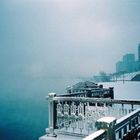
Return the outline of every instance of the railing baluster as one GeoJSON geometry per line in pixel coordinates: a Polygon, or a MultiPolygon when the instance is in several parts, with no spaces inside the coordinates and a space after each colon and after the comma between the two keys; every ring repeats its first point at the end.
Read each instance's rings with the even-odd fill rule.
{"type": "Polygon", "coordinates": [[[89,98],[79,97],[57,97],[55,93],[50,93],[49,96],[49,129],[47,129],[47,135],[52,137],[56,136],[55,131],[54,133],[55,125],[57,126],[56,128],[65,132],[68,132],[78,134],[89,134],[95,130],[95,122],[102,117],[111,116],[115,116],[118,118],[117,119],[126,115],[127,113],[131,119],[125,121],[120,123],[120,128],[118,128],[118,124],[116,125],[118,130],[116,132],[115,137],[113,140],[117,139],[118,140],[117,138],[122,139],[124,135],[126,136],[130,131],[133,128],[137,127],[137,126],[140,122],[140,116],[138,115],[135,117],[131,118],[128,113],[130,109],[131,111],[130,115],[131,114],[133,114],[132,110],[135,110],[136,106],[134,106],[135,103],[140,104],[138,101],[117,100],[105,99],[97,99],[93,98],[93,99],[89,98]],[[125,124],[123,127],[122,123],[125,124]]]}

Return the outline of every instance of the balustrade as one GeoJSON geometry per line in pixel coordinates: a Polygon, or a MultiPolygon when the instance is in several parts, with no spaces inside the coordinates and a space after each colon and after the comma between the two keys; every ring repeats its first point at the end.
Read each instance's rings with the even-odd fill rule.
{"type": "MultiPolygon", "coordinates": [[[[135,130],[136,127],[137,129],[140,124],[139,117],[140,119],[140,109],[138,109],[125,116],[117,120],[116,127],[115,126],[116,131],[115,129],[116,135],[116,140],[120,139],[124,139],[124,137],[125,137],[130,133],[135,130]]],[[[133,133],[135,133],[134,131],[133,133]]]]}
{"type": "Polygon", "coordinates": [[[49,99],[49,129],[47,129],[47,135],[52,136],[56,136],[54,129],[56,129],[63,132],[71,134],[75,134],[79,135],[80,134],[85,135],[89,135],[94,132],[97,131],[97,127],[95,127],[97,120],[103,117],[112,117],[112,116],[118,119],[116,124],[115,125],[114,130],[115,128],[115,136],[116,140],[122,139],[133,130],[134,130],[135,127],[139,125],[140,119],[140,112],[138,113],[134,112],[138,107],[139,109],[140,101],[122,100],[116,100],[100,98],[75,97],[61,97],[57,96],[53,93],[51,93],[47,99],[49,99]],[[123,118],[125,120],[120,120],[123,118]],[[135,115],[132,114],[134,113],[135,115]]]}

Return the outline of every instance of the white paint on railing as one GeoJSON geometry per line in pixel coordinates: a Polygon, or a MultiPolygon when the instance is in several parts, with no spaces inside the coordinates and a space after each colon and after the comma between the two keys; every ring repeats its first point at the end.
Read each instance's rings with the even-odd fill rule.
{"type": "Polygon", "coordinates": [[[102,129],[100,130],[99,130],[91,134],[82,140],[93,140],[98,137],[104,134],[105,132],[106,131],[102,129]]]}
{"type": "Polygon", "coordinates": [[[110,123],[116,120],[116,118],[112,117],[105,117],[98,119],[98,122],[101,122],[110,123]]]}
{"type": "MultiPolygon", "coordinates": [[[[57,109],[56,107],[57,115],[57,124],[56,124],[60,131],[61,131],[64,126],[63,131],[68,132],[72,132],[76,134],[91,134],[91,135],[88,136],[93,136],[98,137],[100,131],[98,131],[92,135],[91,133],[91,132],[96,131],[91,127],[95,126],[95,123],[97,119],[101,121],[103,120],[99,118],[104,117],[104,122],[109,123],[111,122],[111,116],[115,116],[117,118],[122,117],[121,119],[117,120],[117,124],[122,122],[123,120],[127,120],[127,118],[131,116],[131,121],[134,119],[134,124],[131,124],[131,128],[132,130],[132,126],[136,127],[137,121],[140,122],[140,118],[139,116],[138,118],[134,115],[133,119],[132,116],[138,111],[128,112],[133,110],[131,109],[136,109],[134,105],[140,105],[140,101],[132,100],[120,100],[104,99],[94,98],[94,99],[82,97],[57,97],[56,98],[55,93],[51,93],[50,95],[49,93],[49,132],[48,136],[56,136],[54,132],[54,128],[53,127],[54,121],[53,112],[54,112],[53,108],[55,103],[57,103],[57,109]],[[114,115],[117,113],[117,116],[114,115]],[[131,113],[127,115],[126,114],[128,113],[131,113]],[[125,106],[129,106],[129,108],[127,107],[125,106]],[[116,107],[119,106],[120,108],[116,107]],[[94,102],[95,106],[93,104],[94,102]]],[[[116,139],[118,140],[119,136],[119,133],[121,133],[121,139],[129,130],[129,123],[124,121],[123,124],[119,125],[115,131],[116,133],[116,139]]],[[[86,140],[91,140],[89,139],[83,139],[86,140]]],[[[101,134],[100,134],[100,135],[104,136],[101,134]]]]}

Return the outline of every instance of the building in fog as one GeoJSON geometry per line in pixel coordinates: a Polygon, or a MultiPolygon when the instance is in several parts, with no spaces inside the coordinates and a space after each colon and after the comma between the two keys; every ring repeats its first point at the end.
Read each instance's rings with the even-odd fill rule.
{"type": "Polygon", "coordinates": [[[140,61],[140,43],[138,46],[138,61],[140,61]]]}
{"type": "Polygon", "coordinates": [[[122,61],[118,61],[116,64],[116,73],[123,73],[121,72],[125,73],[129,73],[133,72],[140,71],[140,43],[138,46],[138,60],[135,60],[135,55],[132,53],[125,54],[122,59],[122,61]]]}
{"type": "Polygon", "coordinates": [[[137,69],[140,70],[140,43],[138,46],[138,58],[137,65],[137,69]]]}
{"type": "Polygon", "coordinates": [[[135,61],[135,71],[140,71],[140,61],[136,60],[138,61],[135,61]]]}
{"type": "Polygon", "coordinates": [[[135,55],[133,54],[127,54],[123,56],[123,63],[124,67],[123,65],[124,71],[124,72],[129,73],[130,72],[134,72],[135,70],[135,55]]]}
{"type": "Polygon", "coordinates": [[[123,61],[118,61],[116,64],[116,71],[117,73],[121,72],[125,70],[123,61]]]}

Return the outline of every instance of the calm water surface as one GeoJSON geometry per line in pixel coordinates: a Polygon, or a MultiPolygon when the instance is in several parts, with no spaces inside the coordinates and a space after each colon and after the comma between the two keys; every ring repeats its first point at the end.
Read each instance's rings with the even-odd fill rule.
{"type": "Polygon", "coordinates": [[[45,129],[48,125],[48,110],[47,101],[45,100],[45,96],[50,92],[56,92],[57,94],[64,93],[67,86],[76,83],[77,81],[76,79],[64,78],[66,79],[58,78],[54,78],[48,79],[43,78],[45,79],[25,79],[21,81],[15,80],[8,81],[5,83],[1,83],[0,90],[0,140],[34,140],[38,139],[38,137],[44,134],[45,129]]]}

